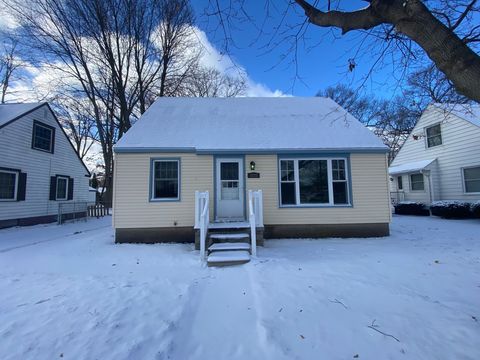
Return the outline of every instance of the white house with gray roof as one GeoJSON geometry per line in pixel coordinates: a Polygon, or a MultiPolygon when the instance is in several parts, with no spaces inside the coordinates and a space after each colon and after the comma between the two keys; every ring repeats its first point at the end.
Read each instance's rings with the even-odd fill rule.
{"type": "Polygon", "coordinates": [[[52,110],[47,103],[27,103],[23,104],[0,104],[0,228],[21,225],[30,225],[56,221],[58,212],[59,204],[70,204],[74,202],[87,202],[89,197],[89,189],[88,185],[90,173],[82,161],[78,156],[52,110]]]}
{"type": "Polygon", "coordinates": [[[209,252],[209,265],[231,261],[247,261],[263,238],[339,236],[383,236],[388,234],[390,220],[386,148],[374,134],[332,100],[327,98],[292,98],[162,98],[156,101],[115,146],[114,203],[113,222],[117,242],[144,242],[195,241],[202,254],[209,252]]]}
{"type": "Polygon", "coordinates": [[[449,200],[475,201],[480,200],[480,105],[442,104],[432,104],[424,112],[389,168],[393,201],[416,201],[429,204],[433,201],[449,200]]]}

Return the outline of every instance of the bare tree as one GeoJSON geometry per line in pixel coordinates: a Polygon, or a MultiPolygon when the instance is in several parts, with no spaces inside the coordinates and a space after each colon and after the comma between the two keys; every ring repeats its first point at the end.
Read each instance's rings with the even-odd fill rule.
{"type": "Polygon", "coordinates": [[[19,61],[16,56],[18,41],[10,39],[9,41],[5,41],[3,45],[3,51],[0,58],[0,84],[1,90],[0,103],[5,103],[5,98],[9,91],[10,85],[14,77],[15,72],[18,70],[21,65],[19,61]]]}
{"type": "Polygon", "coordinates": [[[184,55],[186,49],[183,43],[187,38],[187,29],[194,20],[188,0],[32,0],[26,3],[22,0],[10,0],[4,4],[16,18],[21,27],[25,42],[32,50],[32,60],[60,73],[66,89],[72,94],[89,102],[89,117],[94,118],[97,138],[102,148],[105,170],[104,186],[110,199],[113,170],[113,145],[130,128],[132,123],[146,108],[156,95],[164,95],[171,76],[185,76],[177,69],[170,68],[179,63],[173,60],[184,55]]]}
{"type": "Polygon", "coordinates": [[[232,97],[245,95],[246,85],[245,77],[241,75],[235,76],[223,74],[218,70],[214,68],[199,67],[189,78],[185,83],[183,87],[182,94],[184,96],[197,97],[232,97]]]}

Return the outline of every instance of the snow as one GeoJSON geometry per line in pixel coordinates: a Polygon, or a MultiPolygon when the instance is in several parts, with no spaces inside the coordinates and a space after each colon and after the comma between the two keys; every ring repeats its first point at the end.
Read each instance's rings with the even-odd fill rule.
{"type": "Polygon", "coordinates": [[[26,359],[255,359],[353,359],[357,354],[359,359],[480,359],[480,261],[479,220],[446,220],[428,217],[394,216],[390,237],[367,239],[271,240],[258,249],[258,257],[243,265],[224,268],[210,268],[201,263],[192,244],[115,245],[109,218],[63,225],[52,225],[0,230],[0,356],[1,360],[26,359]],[[398,341],[377,331],[395,336],[398,341]]]}
{"type": "Polygon", "coordinates": [[[231,250],[250,250],[250,243],[240,242],[238,243],[216,243],[209,246],[208,250],[212,251],[231,250]]]}
{"type": "Polygon", "coordinates": [[[368,149],[387,150],[386,146],[368,129],[331,99],[318,97],[304,98],[299,97],[265,98],[164,98],[157,100],[133,126],[129,131],[115,146],[115,151],[145,151],[159,149],[205,152],[218,151],[249,151],[313,150],[368,149]]]}
{"type": "Polygon", "coordinates": [[[38,107],[42,105],[42,103],[8,103],[6,104],[0,104],[0,127],[19,116],[38,107]]]}
{"type": "Polygon", "coordinates": [[[389,174],[392,175],[400,174],[404,173],[415,172],[420,171],[424,169],[437,159],[429,159],[427,160],[423,160],[407,163],[401,165],[390,167],[389,168],[389,174]]]}
{"type": "Polygon", "coordinates": [[[445,114],[447,115],[451,113],[463,119],[468,121],[473,124],[480,127],[480,104],[462,104],[444,103],[446,104],[439,103],[435,103],[432,105],[444,111],[445,114]]]}
{"type": "Polygon", "coordinates": [[[246,233],[212,233],[214,234],[210,234],[210,238],[215,239],[239,239],[248,238],[250,234],[246,233]]]}

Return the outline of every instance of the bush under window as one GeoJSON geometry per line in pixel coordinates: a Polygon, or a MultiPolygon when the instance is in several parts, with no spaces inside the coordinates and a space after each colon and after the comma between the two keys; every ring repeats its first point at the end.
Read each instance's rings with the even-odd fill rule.
{"type": "Polygon", "coordinates": [[[433,215],[449,219],[459,219],[468,218],[472,216],[471,207],[471,203],[467,202],[457,201],[439,201],[431,203],[430,210],[433,215]]]}
{"type": "Polygon", "coordinates": [[[404,215],[430,216],[430,213],[428,209],[425,204],[418,202],[401,202],[396,205],[395,206],[395,214],[404,215]]]}

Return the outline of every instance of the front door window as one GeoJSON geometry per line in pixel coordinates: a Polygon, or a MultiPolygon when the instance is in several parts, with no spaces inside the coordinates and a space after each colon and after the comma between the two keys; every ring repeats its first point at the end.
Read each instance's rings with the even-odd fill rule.
{"type": "Polygon", "coordinates": [[[239,166],[238,162],[223,162],[220,164],[221,182],[221,200],[238,200],[240,196],[239,195],[239,166]]]}

